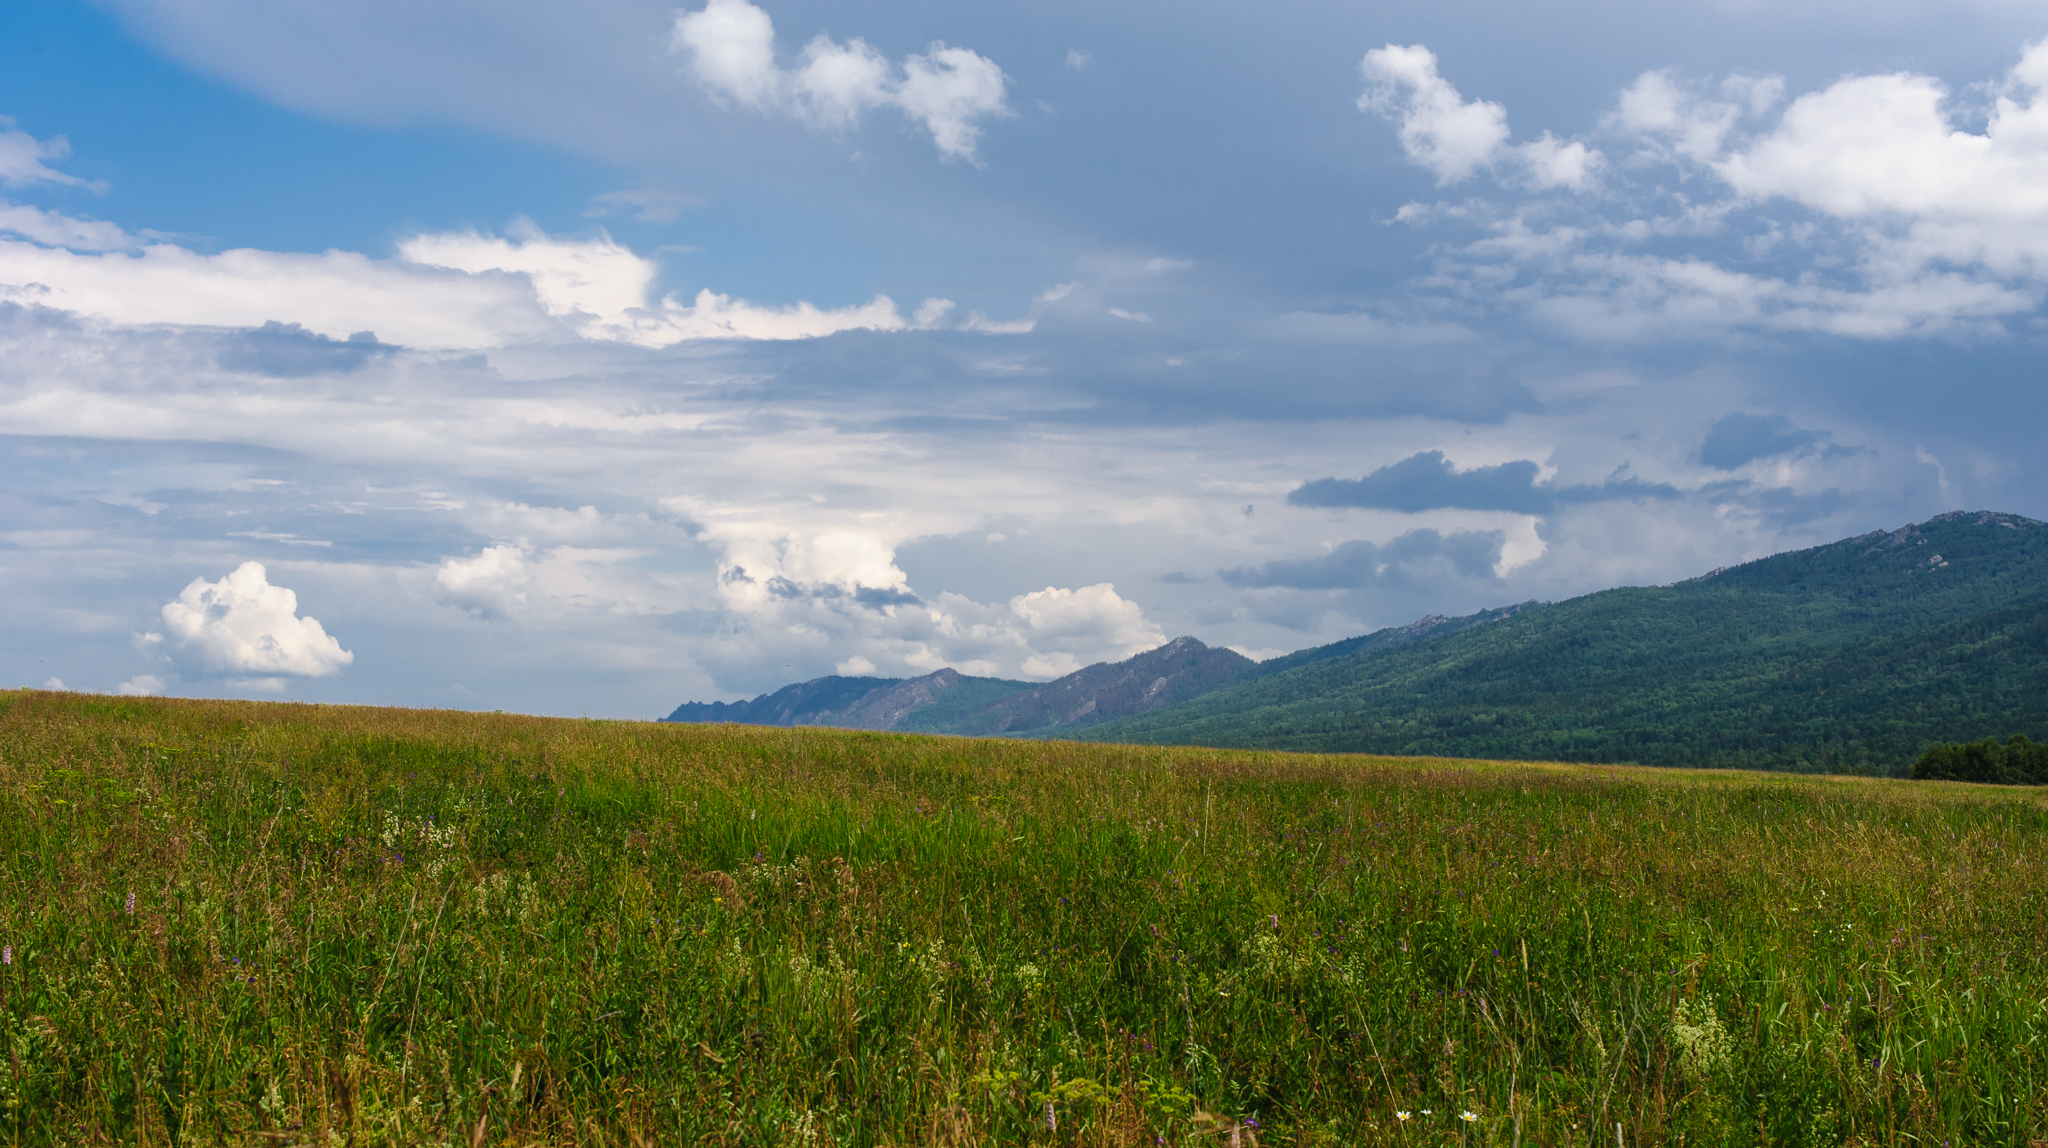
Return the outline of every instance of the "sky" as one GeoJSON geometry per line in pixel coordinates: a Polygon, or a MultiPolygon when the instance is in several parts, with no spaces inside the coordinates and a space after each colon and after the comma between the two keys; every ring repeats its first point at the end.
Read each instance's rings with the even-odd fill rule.
{"type": "Polygon", "coordinates": [[[828,673],[911,676],[939,669],[1040,681],[1189,635],[1261,658],[1439,614],[1653,583],[1966,508],[2047,517],[2048,15],[2023,2],[1168,4],[533,0],[13,0],[0,37],[0,683],[43,688],[657,718],[684,700],[730,700],[828,673]]]}

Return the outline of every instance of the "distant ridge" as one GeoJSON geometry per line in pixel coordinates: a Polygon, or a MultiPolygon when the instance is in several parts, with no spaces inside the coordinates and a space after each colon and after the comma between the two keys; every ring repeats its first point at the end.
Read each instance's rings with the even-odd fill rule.
{"type": "Polygon", "coordinates": [[[1233,651],[1209,647],[1191,637],[1182,637],[1119,663],[1098,663],[1054,681],[1011,695],[959,720],[944,732],[995,734],[1071,728],[1142,713],[1212,691],[1245,676],[1257,663],[1233,651]]]}
{"type": "Polygon", "coordinates": [[[664,720],[674,722],[731,722],[785,726],[808,725],[858,729],[990,735],[1072,728],[1142,713],[1214,690],[1247,675],[1257,664],[1234,651],[1211,648],[1188,636],[1117,663],[1099,663],[1045,684],[961,675],[950,667],[912,679],[832,676],[796,684],[742,703],[683,703],[664,720]]]}
{"type": "Polygon", "coordinates": [[[666,719],[1256,748],[1903,774],[1927,744],[2015,734],[2048,741],[2048,524],[2013,514],[1970,510],[1720,569],[1667,586],[1617,588],[1557,603],[1525,602],[1454,618],[1438,615],[1258,663],[1187,636],[1118,663],[1099,663],[1046,684],[968,677],[949,669],[912,679],[829,677],[796,684],[742,703],[685,703],[666,719]]]}
{"type": "Polygon", "coordinates": [[[748,701],[729,703],[684,703],[663,720],[673,722],[726,722],[780,726],[803,724],[826,724],[813,720],[820,715],[830,714],[854,704],[871,692],[900,684],[900,679],[829,676],[791,685],[748,701]]]}

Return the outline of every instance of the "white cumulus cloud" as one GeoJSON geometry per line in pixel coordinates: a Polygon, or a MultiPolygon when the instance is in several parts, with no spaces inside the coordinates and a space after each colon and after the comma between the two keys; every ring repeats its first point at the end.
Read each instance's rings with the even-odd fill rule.
{"type": "Polygon", "coordinates": [[[776,63],[774,22],[767,12],[745,0],[710,0],[702,10],[679,12],[672,34],[671,50],[687,54],[699,82],[715,97],[759,110],[791,115],[824,129],[849,129],[868,109],[894,107],[926,127],[943,157],[977,163],[982,119],[1007,115],[1007,78],[996,63],[969,49],[934,42],[926,53],[907,55],[900,68],[859,37],[842,44],[820,34],[804,45],[796,69],[785,70],[776,63]]]}
{"type": "Polygon", "coordinates": [[[1361,73],[1371,86],[1358,102],[1361,110],[1399,119],[1398,136],[1410,160],[1435,172],[1441,186],[1461,181],[1492,163],[1509,136],[1505,110],[1498,102],[1465,100],[1455,87],[1440,75],[1435,54],[1422,45],[1389,46],[1368,51],[1360,63],[1361,73]]]}
{"type": "Polygon", "coordinates": [[[1030,676],[1061,676],[1083,667],[1082,657],[1125,657],[1165,643],[1164,632],[1145,617],[1140,606],[1119,596],[1112,584],[1103,583],[1072,589],[1052,587],[1011,598],[1010,613],[1022,622],[1029,642],[1039,648],[1021,664],[1024,673],[1030,676]]]}
{"type": "Polygon", "coordinates": [[[317,677],[335,674],[354,659],[313,617],[299,618],[296,594],[287,588],[270,584],[263,564],[249,560],[215,583],[198,577],[160,611],[167,630],[183,656],[206,672],[221,675],[263,677],[317,677]]]}
{"type": "Polygon", "coordinates": [[[1727,138],[1745,115],[1761,115],[1781,98],[1784,83],[1780,77],[1729,76],[1720,86],[1722,98],[1714,98],[1679,82],[1669,71],[1644,72],[1621,93],[1616,110],[1605,119],[1607,129],[1634,138],[1649,149],[1649,158],[1680,158],[1698,163],[1710,162],[1720,154],[1727,138]]]}
{"type": "Polygon", "coordinates": [[[1582,189],[1590,185],[1603,158],[1599,152],[1578,141],[1560,141],[1547,131],[1537,139],[1518,146],[1515,150],[1525,167],[1525,177],[1531,186],[1540,189],[1558,187],[1582,189]]]}
{"type": "Polygon", "coordinates": [[[1775,129],[1713,163],[1713,167],[1741,197],[1790,199],[1832,217],[1866,225],[1877,257],[1914,267],[1933,262],[1983,266],[1997,273],[2039,276],[2048,268],[2048,39],[2026,47],[2019,62],[2004,79],[1981,133],[1959,128],[1946,86],[1932,77],[1907,73],[1851,77],[1794,100],[1775,129]]]}
{"type": "Polygon", "coordinates": [[[1440,187],[1464,181],[1483,169],[1512,165],[1532,187],[1588,187],[1602,156],[1582,143],[1559,141],[1547,132],[1535,141],[1511,147],[1505,107],[1493,101],[1468,100],[1440,73],[1436,55],[1424,45],[1389,45],[1366,52],[1359,68],[1369,87],[1357,102],[1360,110],[1397,120],[1397,134],[1410,161],[1435,173],[1440,187]]]}

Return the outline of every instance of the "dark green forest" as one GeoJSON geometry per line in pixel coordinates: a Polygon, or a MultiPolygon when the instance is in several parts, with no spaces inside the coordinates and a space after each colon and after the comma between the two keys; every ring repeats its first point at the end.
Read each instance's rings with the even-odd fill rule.
{"type": "Polygon", "coordinates": [[[2014,735],[2002,744],[1992,737],[1973,743],[1942,743],[1929,747],[1912,767],[1912,778],[1922,780],[1947,780],[2006,785],[2048,785],[2048,744],[2034,743],[2024,735],[2014,735]]]}
{"type": "Polygon", "coordinates": [[[1922,524],[1766,558],[1671,586],[1622,588],[1553,604],[1532,605],[1405,645],[1354,640],[1293,655],[1267,673],[1180,704],[1076,732],[1087,740],[1299,750],[1417,754],[1905,775],[1929,745],[2017,734],[2048,739],[2048,525],[2014,515],[1959,511],[1922,524]]]}

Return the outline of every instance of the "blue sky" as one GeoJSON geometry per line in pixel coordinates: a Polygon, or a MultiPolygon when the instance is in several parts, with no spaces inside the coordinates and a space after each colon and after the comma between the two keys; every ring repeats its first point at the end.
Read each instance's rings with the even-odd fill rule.
{"type": "Polygon", "coordinates": [[[0,487],[0,671],[29,686],[644,716],[825,673],[968,672],[1042,678],[1187,634],[1264,656],[1434,614],[1686,577],[1720,565],[1970,506],[2048,517],[2040,444],[2048,203],[2048,24],[2033,5],[1214,5],[685,3],[257,3],[252,0],[23,1],[0,39],[0,487]]]}

